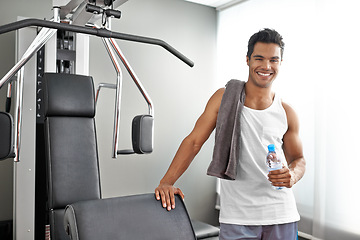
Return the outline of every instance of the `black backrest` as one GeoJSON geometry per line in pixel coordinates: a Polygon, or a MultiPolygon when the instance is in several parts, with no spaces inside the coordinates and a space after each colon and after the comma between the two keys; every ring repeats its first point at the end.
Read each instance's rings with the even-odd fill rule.
{"type": "Polygon", "coordinates": [[[95,115],[94,88],[92,77],[67,74],[45,73],[44,78],[45,135],[45,147],[47,166],[48,190],[48,202],[50,213],[50,220],[52,235],[52,239],[66,239],[64,234],[62,220],[64,207],[69,204],[84,200],[100,199],[101,197],[97,146],[94,115],[95,115]],[[60,236],[54,236],[55,232],[61,232],[60,236]]]}

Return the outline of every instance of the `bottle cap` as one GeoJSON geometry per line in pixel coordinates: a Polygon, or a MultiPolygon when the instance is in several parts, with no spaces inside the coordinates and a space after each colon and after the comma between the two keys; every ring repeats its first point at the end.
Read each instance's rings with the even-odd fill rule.
{"type": "Polygon", "coordinates": [[[270,144],[269,146],[268,144],[268,151],[271,152],[275,152],[275,145],[274,144],[270,144]]]}

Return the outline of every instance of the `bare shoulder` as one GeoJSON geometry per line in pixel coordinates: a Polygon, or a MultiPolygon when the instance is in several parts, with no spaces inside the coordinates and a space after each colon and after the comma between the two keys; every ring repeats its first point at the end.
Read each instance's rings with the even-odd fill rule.
{"type": "Polygon", "coordinates": [[[282,100],[282,105],[284,108],[286,112],[286,113],[291,115],[294,114],[296,115],[295,110],[287,103],[283,101],[282,100]]]}
{"type": "Polygon", "coordinates": [[[294,109],[288,104],[282,101],[282,105],[286,113],[289,129],[292,128],[298,129],[299,128],[299,124],[298,117],[294,109]]]}
{"type": "Polygon", "coordinates": [[[216,98],[218,102],[220,99],[220,102],[225,91],[225,88],[221,88],[219,89],[214,93],[212,97],[216,98]]]}
{"type": "Polygon", "coordinates": [[[208,108],[210,108],[218,112],[218,111],[220,107],[223,95],[225,91],[225,88],[220,88],[212,95],[208,102],[207,107],[208,108]]]}

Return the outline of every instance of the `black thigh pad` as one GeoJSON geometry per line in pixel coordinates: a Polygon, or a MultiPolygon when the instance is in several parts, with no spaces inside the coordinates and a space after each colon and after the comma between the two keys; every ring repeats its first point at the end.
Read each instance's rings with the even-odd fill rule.
{"type": "Polygon", "coordinates": [[[12,116],[8,113],[4,112],[0,112],[0,160],[3,160],[9,158],[14,157],[13,140],[13,121],[12,116]]]}

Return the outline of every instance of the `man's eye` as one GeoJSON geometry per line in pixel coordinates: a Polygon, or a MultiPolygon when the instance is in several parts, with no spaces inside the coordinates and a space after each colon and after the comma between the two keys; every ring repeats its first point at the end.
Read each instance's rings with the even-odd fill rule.
{"type": "Polygon", "coordinates": [[[280,62],[278,61],[280,60],[271,60],[271,62],[276,63],[280,62]]]}

